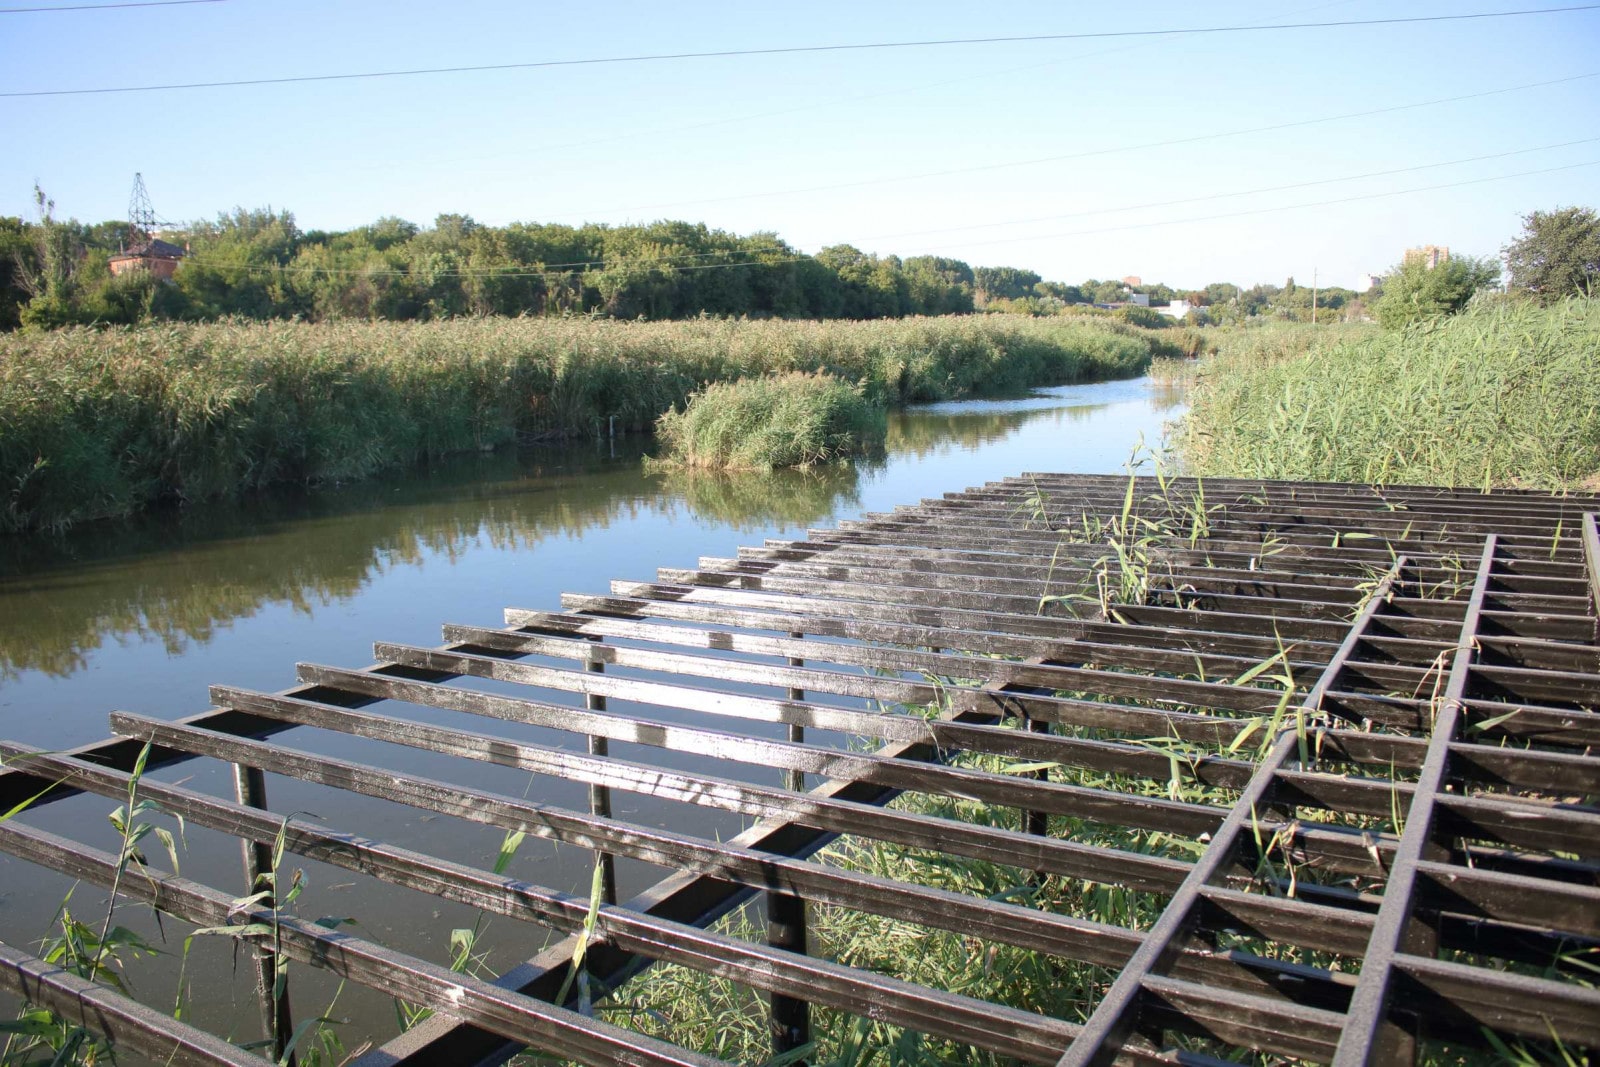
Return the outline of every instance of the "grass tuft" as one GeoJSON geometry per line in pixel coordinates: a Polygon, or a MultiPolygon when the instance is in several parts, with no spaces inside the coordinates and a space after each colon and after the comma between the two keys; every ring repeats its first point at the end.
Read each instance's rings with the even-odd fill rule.
{"type": "Polygon", "coordinates": [[[683,411],[668,411],[656,423],[656,432],[665,449],[659,463],[702,469],[747,470],[807,468],[860,454],[882,452],[887,432],[886,412],[881,405],[866,400],[862,389],[826,373],[794,373],[713,384],[691,398],[683,411]]]}

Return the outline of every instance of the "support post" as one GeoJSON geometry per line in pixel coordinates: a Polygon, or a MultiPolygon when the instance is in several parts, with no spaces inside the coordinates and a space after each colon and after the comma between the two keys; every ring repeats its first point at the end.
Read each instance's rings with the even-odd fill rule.
{"type": "MultiPolygon", "coordinates": [[[[601,874],[601,899],[604,904],[613,905],[617,900],[617,893],[614,856],[611,852],[597,851],[596,855],[601,874]]],[[[610,818],[612,814],[610,787],[591,783],[589,787],[590,813],[597,817],[610,818]]],[[[609,752],[608,740],[603,736],[587,735],[588,754],[599,757],[606,757],[609,752]]],[[[606,711],[606,697],[588,694],[585,699],[586,709],[593,711],[606,711]]],[[[604,673],[604,663],[590,659],[586,664],[586,670],[592,673],[604,673]]]]}
{"type": "MultiPolygon", "coordinates": [[[[792,769],[785,772],[785,787],[796,792],[805,792],[805,771],[798,769],[792,769]]],[[[804,727],[798,724],[789,723],[787,727],[787,741],[796,744],[804,744],[804,727]]],[[[804,701],[805,695],[803,688],[788,688],[787,699],[794,702],[804,701]]],[[[804,667],[803,658],[788,657],[787,662],[790,667],[804,667]]],[[[804,635],[800,632],[792,632],[788,635],[794,639],[801,639],[804,635]]]]}
{"type": "MultiPolygon", "coordinates": [[[[808,951],[805,901],[800,896],[777,892],[767,892],[766,899],[768,945],[805,955],[808,951]]],[[[774,1056],[782,1056],[806,1045],[811,1042],[810,1007],[809,1002],[773,992],[770,998],[770,1029],[774,1056]]],[[[796,1061],[799,1067],[804,1067],[804,1060],[796,1061]]]]}
{"type": "MultiPolygon", "coordinates": [[[[277,982],[277,960],[271,950],[259,945],[252,950],[257,968],[257,991],[264,1038],[270,1042],[271,1062],[295,1067],[295,1056],[289,1048],[293,1032],[289,993],[286,980],[280,991],[277,982]]],[[[273,851],[268,844],[241,838],[243,867],[247,884],[245,896],[254,895],[264,884],[260,876],[274,874],[273,851]]],[[[236,797],[239,803],[264,811],[268,810],[264,773],[260,769],[235,763],[233,767],[236,797]]],[[[270,885],[270,891],[276,894],[277,885],[270,885]]]]}
{"type": "MultiPolygon", "coordinates": [[[[1024,811],[1024,831],[1029,834],[1044,836],[1048,835],[1048,815],[1046,811],[1024,811]]],[[[1050,733],[1050,723],[1032,717],[1023,711],[1023,720],[1027,730],[1033,733],[1050,733]]],[[[1042,768],[1032,772],[1029,776],[1036,780],[1048,782],[1049,778],[1049,768],[1042,768]]]]}

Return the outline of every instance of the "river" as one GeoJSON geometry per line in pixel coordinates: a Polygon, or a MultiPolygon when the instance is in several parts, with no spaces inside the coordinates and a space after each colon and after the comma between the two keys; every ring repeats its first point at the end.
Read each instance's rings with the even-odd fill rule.
{"type": "MultiPolygon", "coordinates": [[[[1019,399],[934,404],[891,415],[887,454],[881,461],[839,470],[732,477],[647,473],[637,438],[453,459],[400,477],[157,512],[126,523],[88,526],[56,539],[10,539],[0,560],[0,737],[55,750],[104,737],[107,712],[116,708],[170,719],[204,710],[212,682],[271,691],[293,686],[296,661],[359,667],[370,662],[373,640],[435,645],[443,622],[499,625],[504,607],[555,608],[563,591],[604,592],[612,578],[651,579],[657,566],[683,567],[770,538],[799,538],[807,530],[1030,470],[1120,472],[1139,441],[1154,445],[1182,407],[1177,391],[1141,379],[1043,389],[1019,399]]],[[[353,915],[367,935],[437,959],[447,955],[450,929],[474,924],[472,913],[443,904],[418,914],[414,898],[365,888],[338,870],[308,864],[314,888],[302,913],[353,915]]],[[[339,795],[340,810],[327,811],[328,791],[272,777],[273,811],[313,811],[332,824],[481,865],[492,864],[501,837],[444,828],[411,809],[339,795]]],[[[58,877],[0,854],[0,941],[36,947],[69,885],[58,877]]],[[[256,1036],[244,965],[231,983],[193,980],[206,967],[232,967],[216,939],[205,939],[184,986],[203,1022],[223,1018],[245,1039],[256,1036]]],[[[586,892],[588,853],[529,842],[517,855],[515,873],[548,886],[586,892]]],[[[236,844],[190,828],[183,872],[219,885],[240,882],[236,844]]],[[[75,834],[100,826],[102,847],[115,848],[104,798],[79,797],[30,813],[29,824],[75,834]]],[[[579,786],[536,784],[501,768],[475,767],[471,784],[583,808],[579,786]]],[[[730,836],[744,825],[736,818],[640,807],[619,796],[618,817],[730,836]]],[[[349,1048],[393,1025],[393,1009],[370,996],[346,994],[333,1014],[352,1019],[343,1038],[349,1048]]],[[[144,999],[169,1007],[177,987],[178,943],[168,923],[165,960],[135,965],[144,999]]],[[[540,941],[503,920],[482,939],[495,947],[487,966],[504,970],[540,941]]],[[[223,767],[187,764],[156,777],[227,794],[223,767]]],[[[414,753],[385,762],[441,777],[463,773],[435,757],[414,753]]],[[[643,865],[618,864],[623,899],[662,873],[643,865]]],[[[375,743],[333,738],[316,751],[370,760],[375,743]]],[[[97,927],[105,896],[80,887],[72,911],[97,927]]],[[[322,1011],[333,987],[313,981],[296,986],[298,1004],[322,1011]]]]}

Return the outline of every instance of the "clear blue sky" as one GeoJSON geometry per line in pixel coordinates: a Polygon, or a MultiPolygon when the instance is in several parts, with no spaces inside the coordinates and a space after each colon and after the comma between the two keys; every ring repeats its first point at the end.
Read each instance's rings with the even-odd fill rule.
{"type": "MultiPolygon", "coordinates": [[[[1214,280],[1355,283],[1361,272],[1386,270],[1408,245],[1444,244],[1461,253],[1495,255],[1529,210],[1600,203],[1600,165],[1600,140],[1600,76],[1445,103],[1426,102],[1600,72],[1600,10],[1475,21],[1099,41],[1057,41],[703,59],[109,95],[0,98],[0,214],[29,215],[35,180],[56,200],[58,214],[90,221],[123,217],[134,171],[143,172],[158,213],[174,221],[208,217],[235,206],[289,208],[304,229],[343,229],[394,214],[425,225],[441,212],[466,212],[482,222],[688,219],[739,232],[772,230],[807,252],[844,241],[878,253],[955,255],[976,265],[1014,264],[1066,282],[1133,274],[1189,288],[1214,280]],[[1303,208],[1295,206],[1561,168],[1440,190],[1303,208]]],[[[0,93],[800,45],[1454,14],[1559,5],[1563,0],[1114,4],[905,2],[711,3],[313,0],[231,0],[179,6],[0,15],[0,93]]],[[[68,6],[58,0],[0,0],[0,7],[68,6]]]]}

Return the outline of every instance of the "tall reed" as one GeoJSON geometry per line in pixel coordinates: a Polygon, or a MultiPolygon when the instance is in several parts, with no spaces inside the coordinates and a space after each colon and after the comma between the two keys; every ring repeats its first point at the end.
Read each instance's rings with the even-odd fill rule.
{"type": "Polygon", "coordinates": [[[640,431],[708,383],[788,371],[827,372],[859,385],[868,399],[891,405],[1011,391],[1033,385],[1138,374],[1153,352],[1145,331],[1110,323],[969,316],[860,322],[701,320],[651,323],[588,319],[466,319],[427,323],[213,323],[22,334],[0,338],[0,531],[63,526],[75,521],[125,514],[157,498],[200,499],[284,481],[349,481],[429,456],[503,445],[524,436],[596,434],[615,416],[619,426],[640,431]]]}
{"type": "Polygon", "coordinates": [[[1600,476],[1600,300],[1575,298],[1547,308],[1507,299],[1483,302],[1452,318],[1391,333],[1356,326],[1319,334],[1318,328],[1289,326],[1235,333],[1201,373],[1178,442],[1190,473],[1212,476],[1465,486],[1594,487],[1600,476]]]}

